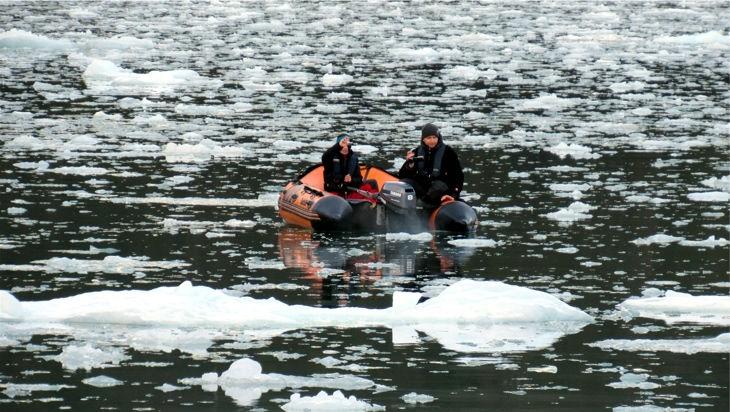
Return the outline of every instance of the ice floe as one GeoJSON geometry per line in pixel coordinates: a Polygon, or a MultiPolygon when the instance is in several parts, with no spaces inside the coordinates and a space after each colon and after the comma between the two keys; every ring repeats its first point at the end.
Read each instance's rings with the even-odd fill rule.
{"type": "Polygon", "coordinates": [[[700,202],[726,202],[730,201],[730,193],[726,192],[697,192],[695,193],[691,193],[687,195],[690,200],[700,202]]]}
{"type": "Polygon", "coordinates": [[[302,396],[298,393],[292,394],[289,401],[280,407],[287,412],[299,411],[303,412],[312,411],[386,411],[386,407],[376,404],[372,404],[359,400],[354,396],[346,397],[338,390],[329,395],[324,391],[320,391],[317,395],[312,397],[302,396]]]}
{"type": "Polygon", "coordinates": [[[590,346],[600,348],[606,350],[615,350],[635,352],[668,352],[689,354],[700,353],[726,353],[730,352],[730,333],[725,333],[716,337],[710,338],[668,339],[609,339],[587,344],[590,346]]]}
{"type": "Polygon", "coordinates": [[[76,273],[80,274],[95,273],[105,273],[128,274],[143,271],[158,271],[186,267],[190,264],[180,261],[151,261],[145,257],[135,257],[107,256],[100,260],[86,259],[79,259],[63,257],[56,257],[48,259],[34,261],[30,264],[22,265],[0,265],[0,270],[15,271],[34,271],[50,273],[76,273]]]}
{"type": "Polygon", "coordinates": [[[223,82],[219,80],[205,78],[192,70],[182,69],[163,71],[150,71],[146,73],[137,73],[132,70],[121,68],[111,61],[100,59],[92,59],[83,74],[84,81],[93,93],[108,94],[153,93],[169,92],[177,88],[189,86],[206,86],[214,89],[222,86],[223,82]]]}
{"type": "Polygon", "coordinates": [[[489,248],[493,248],[503,244],[503,242],[497,241],[491,239],[479,238],[468,238],[466,239],[453,239],[448,241],[448,243],[454,246],[468,248],[481,248],[485,247],[489,248]]]}
{"type": "Polygon", "coordinates": [[[711,295],[697,296],[682,292],[668,291],[662,295],[661,291],[652,289],[645,292],[645,296],[630,298],[619,304],[618,309],[623,316],[630,317],[639,317],[656,319],[664,321],[669,324],[684,323],[693,323],[725,326],[730,325],[730,296],[715,296],[711,295]]]}
{"type": "Polygon", "coordinates": [[[718,189],[726,192],[730,192],[730,175],[726,176],[719,178],[714,177],[707,179],[703,180],[701,183],[706,186],[714,189],[718,189]]]}
{"type": "Polygon", "coordinates": [[[370,380],[350,375],[342,375],[337,373],[316,375],[309,377],[292,376],[273,373],[263,373],[261,364],[252,359],[244,358],[233,362],[228,369],[219,375],[214,372],[205,373],[199,378],[186,378],[180,379],[180,383],[187,385],[200,385],[203,390],[216,392],[219,387],[238,404],[244,406],[250,405],[261,397],[263,393],[270,391],[276,391],[288,388],[296,389],[309,387],[320,388],[328,388],[346,390],[355,390],[374,389],[379,386],[370,380]]]}
{"type": "Polygon", "coordinates": [[[387,241],[409,241],[428,242],[433,240],[433,234],[426,232],[419,233],[417,234],[413,234],[402,232],[396,233],[386,233],[385,237],[387,241]]]}
{"type": "Polygon", "coordinates": [[[114,366],[118,366],[120,362],[129,358],[122,349],[110,347],[106,348],[98,348],[88,344],[81,345],[74,344],[63,347],[61,354],[50,358],[61,363],[65,369],[73,370],[80,369],[90,370],[96,368],[100,368],[114,366]]]}
{"type": "Polygon", "coordinates": [[[424,394],[420,394],[413,392],[401,396],[401,398],[404,402],[408,404],[415,405],[421,403],[423,404],[433,402],[438,398],[428,395],[424,394]]]}
{"type": "Polygon", "coordinates": [[[689,240],[683,237],[674,236],[665,234],[656,234],[645,238],[639,238],[630,242],[640,246],[646,246],[654,244],[665,245],[673,243],[677,243],[680,245],[688,247],[696,247],[713,248],[718,246],[721,247],[729,245],[730,243],[727,239],[721,237],[717,239],[713,234],[706,239],[702,240],[689,240]]]}
{"type": "Polygon", "coordinates": [[[204,162],[216,158],[239,158],[251,156],[253,153],[249,150],[245,148],[234,146],[224,146],[209,139],[204,139],[196,144],[185,144],[167,143],[162,152],[168,162],[204,162]]]}
{"type": "Polygon", "coordinates": [[[581,220],[586,220],[592,218],[591,214],[585,213],[596,208],[581,202],[574,202],[566,208],[561,209],[555,212],[545,214],[544,216],[551,220],[569,224],[581,220]]]}
{"type": "Polygon", "coordinates": [[[75,43],[69,40],[61,39],[52,39],[45,36],[35,34],[22,30],[12,29],[8,31],[0,32],[0,49],[4,48],[9,49],[32,49],[41,50],[68,51],[76,48],[75,43]]]}
{"type": "Polygon", "coordinates": [[[562,159],[567,157],[571,157],[574,159],[596,159],[602,156],[591,151],[593,150],[589,147],[574,143],[568,144],[562,142],[555,146],[548,147],[544,150],[558,155],[562,159]]]}
{"type": "Polygon", "coordinates": [[[248,297],[236,297],[218,290],[185,282],[176,287],[161,287],[147,291],[137,290],[92,292],[74,296],[46,301],[21,302],[8,292],[0,291],[0,319],[31,323],[96,324],[112,323],[137,325],[151,327],[226,327],[280,330],[322,326],[355,327],[376,326],[403,327],[421,331],[433,337],[451,350],[473,352],[512,352],[548,347],[563,335],[575,332],[593,320],[589,315],[564,303],[552,295],[527,288],[509,285],[500,282],[461,280],[443,290],[439,295],[421,303],[417,303],[419,294],[400,292],[394,293],[394,306],[386,309],[344,308],[333,309],[284,304],[274,299],[259,300],[248,297]]]}

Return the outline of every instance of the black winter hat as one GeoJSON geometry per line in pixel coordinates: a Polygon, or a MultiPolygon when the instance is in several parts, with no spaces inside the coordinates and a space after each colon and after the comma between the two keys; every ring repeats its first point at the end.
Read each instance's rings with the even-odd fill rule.
{"type": "Polygon", "coordinates": [[[434,135],[441,139],[441,135],[440,131],[438,127],[432,123],[427,123],[422,127],[421,134],[421,139],[422,139],[429,136],[434,135]]]}

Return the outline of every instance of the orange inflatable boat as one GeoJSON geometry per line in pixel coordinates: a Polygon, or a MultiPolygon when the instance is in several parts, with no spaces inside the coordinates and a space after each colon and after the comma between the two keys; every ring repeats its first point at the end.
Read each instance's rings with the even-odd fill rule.
{"type": "Polygon", "coordinates": [[[348,230],[417,232],[427,230],[440,230],[466,232],[476,229],[477,217],[473,208],[461,201],[446,202],[435,208],[426,207],[417,203],[414,189],[410,185],[399,181],[397,177],[378,167],[369,165],[359,165],[363,180],[375,188],[376,194],[353,189],[360,194],[360,199],[346,199],[338,195],[324,190],[323,166],[319,164],[311,167],[294,181],[288,183],[280,194],[278,201],[279,214],[288,224],[318,230],[348,230]]]}

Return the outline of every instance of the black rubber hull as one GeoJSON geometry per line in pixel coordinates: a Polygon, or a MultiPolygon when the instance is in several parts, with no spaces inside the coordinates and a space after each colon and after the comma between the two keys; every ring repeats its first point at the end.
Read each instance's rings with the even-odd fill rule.
{"type": "Polygon", "coordinates": [[[311,210],[318,215],[319,219],[312,222],[312,227],[317,230],[349,230],[352,228],[353,214],[353,209],[349,202],[343,198],[338,196],[325,196],[317,201],[311,210]]]}
{"type": "Polygon", "coordinates": [[[475,211],[472,207],[465,203],[460,201],[455,201],[444,204],[433,212],[430,221],[432,230],[467,233],[475,230],[478,224],[478,219],[475,211]]]}

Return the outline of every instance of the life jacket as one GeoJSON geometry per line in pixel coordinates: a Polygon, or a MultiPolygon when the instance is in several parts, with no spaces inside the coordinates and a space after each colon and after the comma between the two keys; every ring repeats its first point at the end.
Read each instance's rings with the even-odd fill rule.
{"type": "Polygon", "coordinates": [[[341,164],[340,157],[340,152],[332,159],[333,163],[333,171],[336,176],[344,176],[348,174],[352,177],[359,166],[357,155],[350,149],[349,155],[347,158],[347,162],[344,169],[345,173],[343,173],[343,168],[341,164]]]}
{"type": "Polygon", "coordinates": [[[421,143],[416,151],[416,164],[417,174],[430,180],[439,178],[441,176],[442,166],[442,162],[446,145],[440,142],[433,153],[433,161],[431,170],[428,170],[428,166],[426,162],[427,151],[427,147],[421,143]]]}

